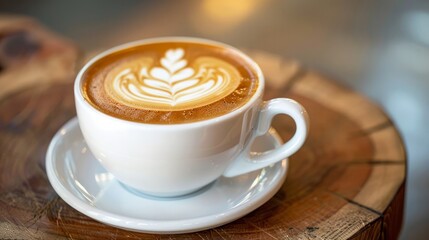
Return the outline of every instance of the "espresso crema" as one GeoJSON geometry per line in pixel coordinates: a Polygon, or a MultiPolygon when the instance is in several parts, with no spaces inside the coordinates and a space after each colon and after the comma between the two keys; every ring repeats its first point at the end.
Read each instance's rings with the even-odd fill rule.
{"type": "Polygon", "coordinates": [[[92,64],[83,74],[82,92],[86,100],[97,109],[112,116],[131,121],[155,124],[173,124],[200,121],[224,115],[244,105],[253,95],[258,87],[257,75],[248,62],[233,50],[221,46],[190,42],[179,42],[162,42],[143,44],[117,51],[103,57],[92,64]]]}

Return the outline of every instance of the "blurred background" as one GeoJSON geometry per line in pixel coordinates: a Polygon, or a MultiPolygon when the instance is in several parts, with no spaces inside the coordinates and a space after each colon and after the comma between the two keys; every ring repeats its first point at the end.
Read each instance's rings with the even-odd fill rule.
{"type": "Polygon", "coordinates": [[[429,1],[419,0],[400,1],[394,0],[348,0],[311,1],[293,0],[238,0],[124,1],[105,0],[91,1],[42,0],[36,1],[13,1],[1,0],[0,5],[0,12],[32,16],[54,31],[72,40],[85,52],[94,52],[126,42],[144,38],[175,35],[201,37],[221,41],[240,48],[261,50],[290,59],[296,59],[305,66],[330,76],[367,96],[382,106],[397,126],[404,139],[408,155],[405,219],[400,239],[425,239],[429,230],[429,146],[428,131],[425,123],[429,116],[429,1]]]}

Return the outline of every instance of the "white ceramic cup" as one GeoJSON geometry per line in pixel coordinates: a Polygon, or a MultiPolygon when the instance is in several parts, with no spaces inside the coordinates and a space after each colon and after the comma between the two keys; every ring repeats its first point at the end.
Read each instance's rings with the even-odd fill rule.
{"type": "Polygon", "coordinates": [[[308,118],[305,109],[294,100],[282,98],[262,102],[264,87],[264,77],[258,65],[246,55],[233,47],[220,43],[202,39],[170,37],[144,40],[125,44],[103,52],[88,62],[79,73],[75,81],[74,90],[77,113],[81,130],[86,141],[91,151],[101,164],[121,182],[131,188],[150,195],[169,197],[183,195],[197,190],[214,181],[221,176],[231,177],[246,173],[263,168],[286,158],[296,152],[303,144],[306,138],[308,130],[308,118]],[[82,75],[93,63],[107,55],[122,49],[146,43],[176,41],[178,40],[220,46],[237,54],[257,73],[259,84],[258,88],[250,100],[240,108],[221,116],[206,120],[182,124],[148,124],[123,120],[106,114],[98,110],[85,100],[82,94],[82,75]],[[266,134],[270,127],[272,118],[279,114],[287,114],[295,121],[296,131],[292,138],[280,147],[268,152],[254,153],[249,150],[256,137],[266,134]]]}

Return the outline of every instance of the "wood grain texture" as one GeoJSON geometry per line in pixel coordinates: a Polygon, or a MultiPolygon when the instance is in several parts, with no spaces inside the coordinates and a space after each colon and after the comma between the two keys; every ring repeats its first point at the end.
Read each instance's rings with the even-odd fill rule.
{"type": "MultiPolygon", "coordinates": [[[[54,191],[48,181],[44,165],[46,149],[54,133],[69,119],[75,116],[72,88],[72,82],[79,54],[73,44],[49,32],[30,19],[7,16],[0,19],[0,238],[11,239],[241,239],[394,239],[398,236],[402,222],[404,198],[406,160],[403,144],[394,125],[378,106],[363,96],[344,87],[326,77],[302,67],[296,62],[285,60],[278,56],[262,52],[248,52],[263,68],[267,83],[265,98],[284,97],[294,98],[305,106],[311,118],[310,135],[302,149],[291,158],[288,178],[277,194],[269,201],[258,209],[244,217],[224,226],[191,234],[171,235],[155,235],[131,232],[114,228],[95,221],[78,212],[66,204],[54,191]],[[21,43],[21,49],[28,49],[14,54],[7,49],[21,43]]],[[[284,139],[288,139],[294,132],[294,125],[290,118],[281,116],[274,119],[273,124],[284,139]]]]}

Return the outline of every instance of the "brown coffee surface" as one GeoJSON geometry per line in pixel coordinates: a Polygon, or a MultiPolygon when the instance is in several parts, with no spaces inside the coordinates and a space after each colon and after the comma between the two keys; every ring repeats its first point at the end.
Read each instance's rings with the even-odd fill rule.
{"type": "Polygon", "coordinates": [[[258,78],[255,71],[246,60],[233,50],[221,46],[190,42],[181,42],[177,41],[151,43],[135,46],[114,52],[94,62],[83,74],[82,92],[85,100],[98,110],[112,116],[131,121],[155,124],[173,124],[186,123],[210,119],[226,114],[244,105],[254,94],[258,86],[258,78]]]}

